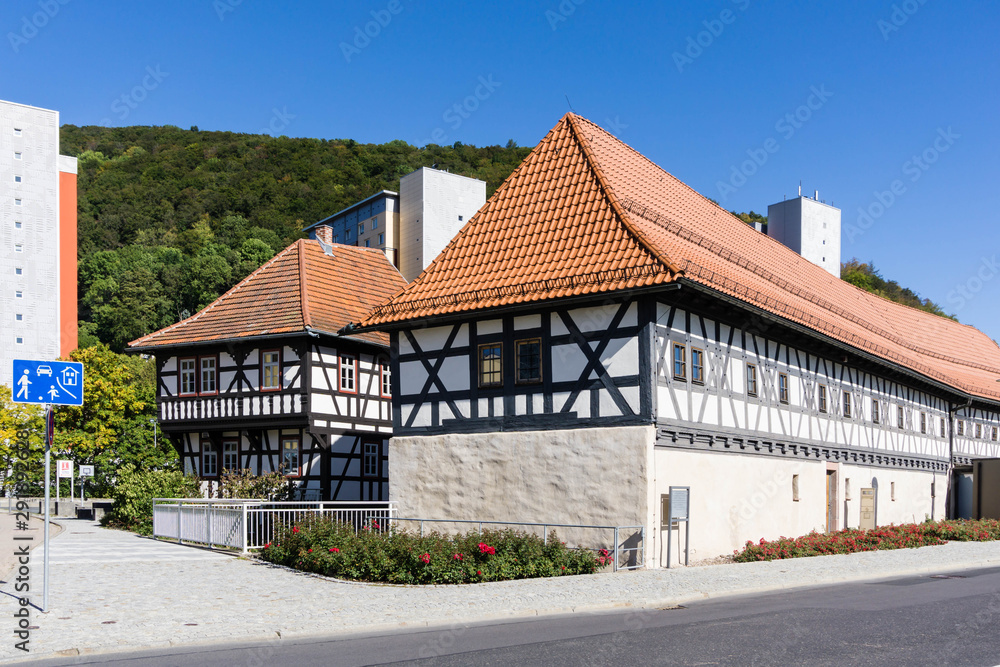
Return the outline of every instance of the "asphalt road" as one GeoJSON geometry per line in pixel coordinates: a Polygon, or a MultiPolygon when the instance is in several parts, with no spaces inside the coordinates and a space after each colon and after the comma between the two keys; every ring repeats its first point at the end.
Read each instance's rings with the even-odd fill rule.
{"type": "Polygon", "coordinates": [[[33,665],[76,665],[99,664],[152,667],[208,665],[237,666],[291,665],[295,666],[397,664],[456,666],[479,665],[569,665],[1000,665],[1000,567],[931,576],[921,576],[704,601],[680,608],[566,616],[535,620],[324,640],[277,640],[267,643],[206,647],[40,661],[33,665]]]}

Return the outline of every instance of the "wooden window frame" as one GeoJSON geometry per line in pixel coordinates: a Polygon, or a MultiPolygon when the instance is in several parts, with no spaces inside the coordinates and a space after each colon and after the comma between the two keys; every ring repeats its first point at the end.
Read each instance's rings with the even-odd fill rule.
{"type": "Polygon", "coordinates": [[[897,405],[897,428],[901,430],[905,430],[905,407],[897,405]]]}
{"type": "Polygon", "coordinates": [[[219,457],[220,453],[216,447],[214,442],[210,437],[202,436],[200,440],[200,477],[207,479],[219,479],[219,457]],[[206,471],[206,455],[208,451],[212,452],[214,459],[214,471],[210,475],[206,471]]]}
{"type": "Polygon", "coordinates": [[[844,390],[842,393],[842,404],[843,416],[845,419],[849,419],[853,418],[853,405],[850,391],[844,390]]]}
{"type": "Polygon", "coordinates": [[[873,397],[872,402],[872,424],[881,424],[881,413],[879,401],[873,397]]]}
{"type": "MultiPolygon", "coordinates": [[[[503,386],[503,343],[499,342],[485,343],[479,344],[477,348],[477,384],[480,389],[495,389],[503,386]],[[494,382],[484,382],[484,363],[483,350],[486,348],[496,348],[499,352],[499,372],[498,370],[499,379],[494,382]]],[[[491,370],[490,375],[495,374],[491,370]]]]}
{"type": "Polygon", "coordinates": [[[965,436],[965,420],[956,420],[956,435],[963,437],[965,436]]]}
{"type": "Polygon", "coordinates": [[[290,478],[301,478],[303,472],[302,449],[302,441],[299,435],[280,435],[278,440],[280,444],[280,460],[279,467],[283,476],[290,478]],[[285,444],[290,441],[296,442],[296,461],[297,465],[295,474],[284,471],[285,461],[285,444]]]}
{"type": "Polygon", "coordinates": [[[240,470],[240,441],[237,439],[228,438],[222,440],[221,465],[219,468],[220,472],[230,471],[237,472],[240,470]],[[227,445],[235,445],[235,467],[227,467],[226,464],[227,445]]]}
{"type": "Polygon", "coordinates": [[[368,440],[369,441],[362,441],[362,453],[361,468],[362,478],[367,479],[377,479],[381,476],[379,474],[381,459],[381,442],[368,440]],[[369,455],[368,447],[374,447],[373,457],[374,471],[370,473],[368,469],[369,455]]]}
{"type": "Polygon", "coordinates": [[[259,389],[262,392],[270,392],[281,391],[283,388],[283,359],[282,348],[270,348],[268,349],[261,349],[259,363],[260,368],[259,389]],[[277,354],[277,377],[278,385],[273,387],[269,387],[265,385],[265,380],[266,376],[265,369],[265,355],[273,353],[277,354]]]}
{"type": "Polygon", "coordinates": [[[779,403],[787,405],[789,404],[789,398],[788,373],[779,373],[779,403]]]}
{"type": "Polygon", "coordinates": [[[340,393],[356,395],[358,392],[359,381],[358,376],[358,359],[357,355],[338,353],[338,389],[340,393]],[[352,370],[351,378],[353,383],[353,388],[345,388],[344,375],[344,363],[345,359],[351,360],[352,370]]]}
{"type": "Polygon", "coordinates": [[[198,356],[191,357],[178,357],[178,384],[177,386],[178,396],[198,396],[198,377],[199,371],[198,356]],[[183,388],[184,383],[183,378],[185,372],[182,367],[184,361],[193,361],[194,365],[192,370],[193,376],[193,391],[185,392],[183,388]]]}
{"type": "Polygon", "coordinates": [[[927,435],[927,413],[921,410],[920,417],[920,428],[921,434],[927,435]]]}
{"type": "Polygon", "coordinates": [[[976,439],[983,439],[983,431],[982,424],[978,423],[976,423],[975,427],[976,439]]]}
{"type": "Polygon", "coordinates": [[[687,348],[686,344],[674,342],[672,356],[672,375],[674,380],[685,382],[687,381],[687,348]]]}
{"type": "Polygon", "coordinates": [[[693,384],[704,385],[704,350],[700,348],[691,347],[691,380],[693,384]]]}
{"type": "Polygon", "coordinates": [[[514,362],[515,384],[520,385],[535,385],[543,383],[542,371],[543,367],[542,356],[542,345],[540,336],[531,338],[519,339],[514,341],[514,349],[515,357],[514,362]],[[536,378],[523,379],[521,376],[521,368],[520,364],[521,356],[521,346],[535,343],[538,347],[538,370],[536,378]]]}
{"type": "Polygon", "coordinates": [[[826,414],[828,413],[828,404],[827,389],[826,385],[819,385],[818,390],[818,409],[819,413],[826,414]]]}
{"type": "Polygon", "coordinates": [[[940,417],[940,437],[943,438],[947,437],[946,422],[944,417],[940,417]]]}
{"type": "Polygon", "coordinates": [[[747,362],[745,374],[746,388],[746,395],[748,396],[757,397],[759,388],[758,383],[758,378],[757,365],[747,362]]]}
{"type": "Polygon", "coordinates": [[[996,442],[998,441],[998,437],[1000,437],[1000,429],[997,428],[999,427],[994,426],[992,428],[991,426],[992,438],[991,436],[992,441],[996,442]]]}
{"type": "Polygon", "coordinates": [[[392,398],[391,391],[391,368],[389,360],[383,356],[378,359],[379,371],[379,385],[380,397],[390,399],[392,398]]]}
{"type": "Polygon", "coordinates": [[[219,368],[219,361],[218,354],[212,355],[199,355],[197,367],[198,372],[197,377],[198,396],[214,396],[219,394],[220,379],[219,368]],[[214,364],[213,368],[214,372],[214,379],[215,389],[212,391],[203,391],[203,375],[202,362],[206,360],[212,360],[214,364]]]}

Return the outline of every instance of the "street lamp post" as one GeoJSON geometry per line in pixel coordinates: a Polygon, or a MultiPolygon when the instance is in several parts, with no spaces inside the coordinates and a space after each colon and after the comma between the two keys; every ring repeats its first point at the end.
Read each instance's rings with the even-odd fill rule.
{"type": "Polygon", "coordinates": [[[157,420],[154,418],[150,418],[149,421],[153,426],[154,430],[154,449],[158,448],[157,447],[157,420]]]}

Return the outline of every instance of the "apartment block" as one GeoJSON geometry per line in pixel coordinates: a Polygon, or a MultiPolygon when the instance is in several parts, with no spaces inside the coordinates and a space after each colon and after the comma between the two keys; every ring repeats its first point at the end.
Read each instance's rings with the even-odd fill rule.
{"type": "Polygon", "coordinates": [[[59,155],[59,112],[11,102],[0,101],[0,383],[10,386],[13,358],[52,359],[68,355],[77,345],[77,163],[75,158],[59,155]]]}

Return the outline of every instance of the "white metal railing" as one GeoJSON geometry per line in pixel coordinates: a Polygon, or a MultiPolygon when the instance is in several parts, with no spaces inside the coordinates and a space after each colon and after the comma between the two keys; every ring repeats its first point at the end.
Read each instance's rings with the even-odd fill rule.
{"type": "Polygon", "coordinates": [[[612,547],[608,550],[613,556],[613,571],[638,569],[644,566],[644,527],[640,525],[632,526],[615,526],[497,521],[411,518],[393,516],[388,521],[419,523],[419,536],[424,535],[428,525],[476,525],[480,534],[483,530],[483,526],[491,527],[516,526],[523,529],[541,529],[543,544],[547,543],[549,528],[568,529],[564,536],[571,537],[575,546],[570,548],[597,550],[608,544],[607,538],[612,538],[612,547]]]}
{"type": "Polygon", "coordinates": [[[394,503],[374,501],[326,501],[318,502],[292,501],[274,502],[250,499],[170,499],[158,498],[153,500],[153,536],[162,538],[241,550],[259,549],[270,542],[278,528],[287,528],[309,517],[321,516],[354,526],[357,531],[374,520],[389,520],[395,513],[394,503]]]}

